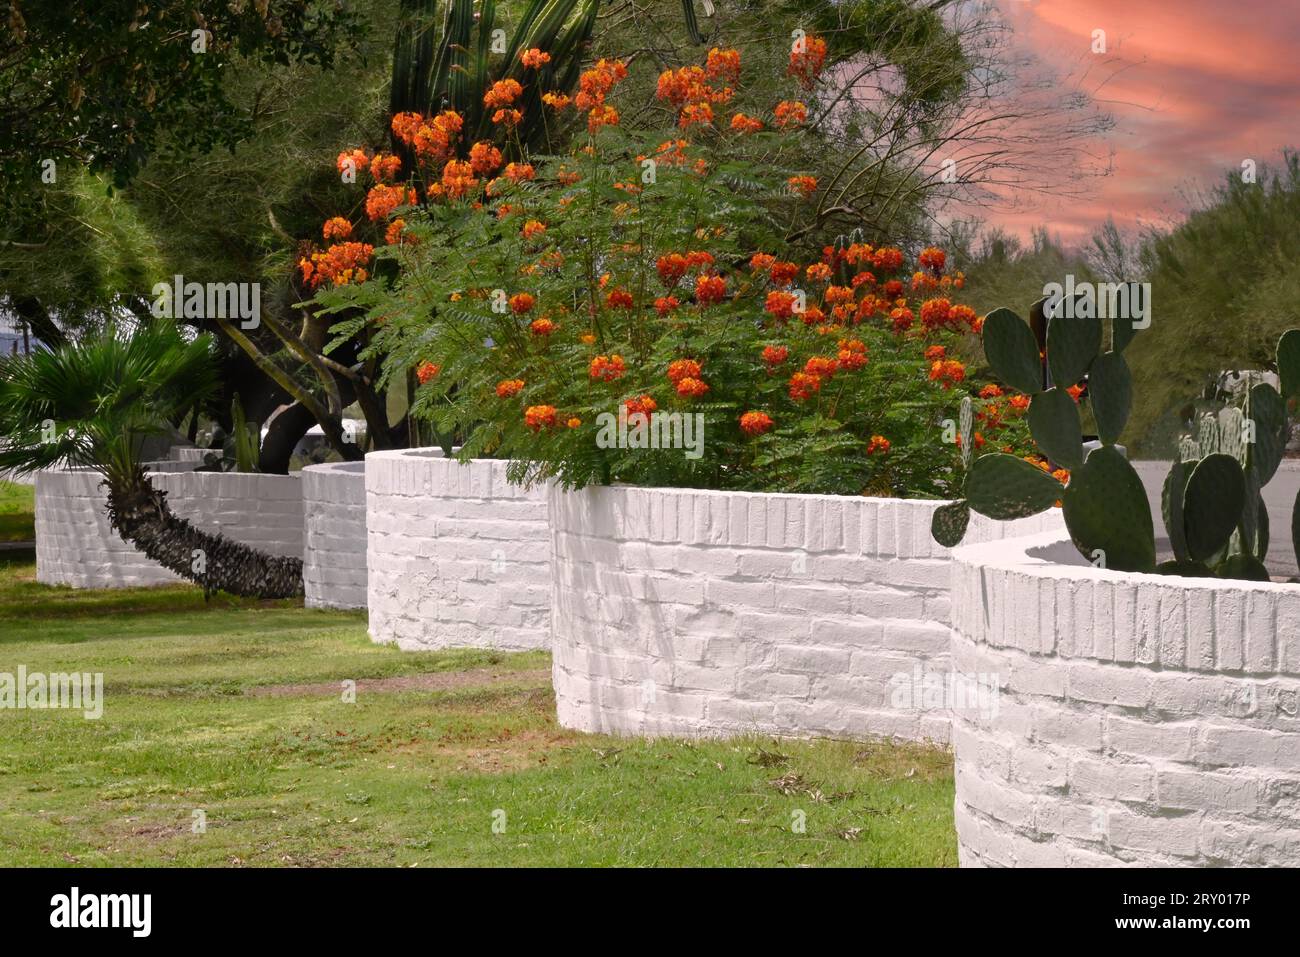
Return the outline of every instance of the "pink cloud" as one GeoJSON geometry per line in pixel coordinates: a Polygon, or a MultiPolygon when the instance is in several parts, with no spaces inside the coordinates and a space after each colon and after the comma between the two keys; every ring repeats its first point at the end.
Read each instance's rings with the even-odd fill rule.
{"type": "Polygon", "coordinates": [[[1186,209],[1182,190],[1210,185],[1249,158],[1261,165],[1277,160],[1284,146],[1300,146],[1300,4],[1289,0],[1242,0],[1233,4],[1217,0],[1027,0],[999,0],[1017,32],[1017,41],[1047,62],[1087,67],[1099,97],[1115,119],[1115,128],[1101,137],[1099,148],[1114,150],[1113,174],[1096,181],[1090,197],[1059,202],[1043,201],[1034,209],[990,213],[990,220],[1020,234],[1041,225],[1068,241],[1082,241],[1110,214],[1122,225],[1167,220],[1186,209]],[[1095,29],[1106,31],[1106,54],[1090,52],[1095,29]]]}

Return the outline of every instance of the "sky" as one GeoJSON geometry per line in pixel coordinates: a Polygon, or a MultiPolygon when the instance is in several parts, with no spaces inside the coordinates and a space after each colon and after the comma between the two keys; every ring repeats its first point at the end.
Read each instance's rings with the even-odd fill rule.
{"type": "Polygon", "coordinates": [[[1300,0],[997,0],[1015,28],[1018,44],[1027,44],[1050,63],[1087,68],[1092,88],[1116,122],[1102,137],[1101,149],[1113,149],[1113,173],[1092,183],[1091,195],[1059,202],[1046,201],[1034,209],[991,213],[989,220],[1023,236],[1042,224],[1070,245],[1086,241],[1092,230],[1111,214],[1122,229],[1141,223],[1169,225],[1187,208],[1186,191],[1221,181],[1225,172],[1252,158],[1259,166],[1278,160],[1283,146],[1300,147],[1300,0]],[[1092,54],[1093,30],[1105,30],[1106,54],[1092,54]]]}

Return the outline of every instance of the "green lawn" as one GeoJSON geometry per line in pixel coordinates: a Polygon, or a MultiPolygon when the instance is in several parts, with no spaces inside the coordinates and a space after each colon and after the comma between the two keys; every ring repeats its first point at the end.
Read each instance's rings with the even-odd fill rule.
{"type": "Polygon", "coordinates": [[[66,710],[0,710],[0,865],[851,865],[954,865],[951,759],[944,751],[879,744],[754,739],[699,743],[613,739],[568,732],[555,724],[547,655],[478,652],[406,653],[369,643],[362,614],[305,610],[292,604],[204,599],[190,586],[118,591],[73,591],[36,585],[31,556],[0,556],[0,672],[90,671],[104,673],[104,716],[97,721],[66,710]],[[342,681],[359,681],[355,704],[343,702],[342,681]],[[206,815],[206,832],[194,833],[195,810],[206,815]],[[794,830],[800,811],[807,823],[803,834],[794,830]]]}
{"type": "Polygon", "coordinates": [[[0,480],[0,542],[34,541],[34,487],[0,480]]]}

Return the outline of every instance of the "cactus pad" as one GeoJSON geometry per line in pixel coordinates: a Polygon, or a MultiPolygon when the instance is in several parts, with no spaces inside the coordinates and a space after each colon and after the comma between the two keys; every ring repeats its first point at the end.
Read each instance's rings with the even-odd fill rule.
{"type": "Polygon", "coordinates": [[[985,354],[995,373],[1008,385],[1025,394],[1032,395],[1042,391],[1042,368],[1037,341],[1028,325],[1011,309],[999,308],[989,313],[984,320],[982,338],[985,354]]]}
{"type": "Polygon", "coordinates": [[[1074,385],[1082,379],[1098,355],[1102,339],[1102,324],[1100,318],[1069,318],[1060,315],[1049,318],[1047,337],[1047,357],[1053,385],[1064,387],[1074,385]]]}
{"type": "Polygon", "coordinates": [[[1192,471],[1184,495],[1184,527],[1188,556],[1195,561],[1205,561],[1219,553],[1226,545],[1236,529],[1246,501],[1246,484],[1244,474],[1237,460],[1223,453],[1214,453],[1201,460],[1192,471]]]}
{"type": "Polygon", "coordinates": [[[1033,396],[1027,415],[1027,419],[1033,439],[1043,453],[1054,462],[1071,470],[1078,468],[1083,463],[1082,432],[1078,408],[1075,402],[1063,388],[1057,387],[1033,396]]]}
{"type": "Polygon", "coordinates": [[[1300,397],[1300,330],[1292,329],[1283,334],[1279,341],[1276,352],[1276,357],[1281,385],[1281,394],[1287,399],[1300,397]]]}
{"type": "Polygon", "coordinates": [[[976,458],[966,478],[965,488],[970,508],[974,511],[993,519],[1003,521],[1026,517],[1046,511],[1060,499],[1063,489],[1060,483],[1048,473],[1016,456],[1004,453],[991,453],[976,458]]]}
{"type": "Polygon", "coordinates": [[[1155,542],[1152,516],[1141,479],[1122,453],[1111,446],[1102,446],[1091,453],[1081,468],[1073,474],[1063,498],[1065,520],[1074,544],[1085,557],[1111,570],[1149,573],[1155,566],[1155,542]]]}
{"type": "Polygon", "coordinates": [[[1185,563],[1189,561],[1184,530],[1184,497],[1187,482],[1198,460],[1174,462],[1164,482],[1162,493],[1162,517],[1175,559],[1178,563],[1185,563]]]}
{"type": "Polygon", "coordinates": [[[1126,362],[1119,352],[1109,352],[1100,356],[1093,362],[1089,378],[1089,396],[1101,440],[1109,446],[1118,442],[1129,415],[1132,401],[1132,377],[1126,362]]]}
{"type": "Polygon", "coordinates": [[[944,504],[933,513],[931,532],[935,541],[947,548],[955,547],[964,537],[970,519],[970,507],[964,499],[944,504]]]}

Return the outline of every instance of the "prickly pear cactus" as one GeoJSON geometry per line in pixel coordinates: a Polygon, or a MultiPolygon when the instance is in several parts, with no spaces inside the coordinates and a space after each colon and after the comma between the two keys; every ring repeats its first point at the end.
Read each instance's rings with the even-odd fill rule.
{"type": "MultiPolygon", "coordinates": [[[[1128,325],[1114,324],[1111,351],[1101,351],[1106,336],[1098,320],[1047,316],[1045,357],[1040,356],[1031,327],[1005,307],[986,316],[983,335],[986,358],[1002,381],[1031,397],[1027,420],[1036,445],[1053,462],[1072,471],[1064,491],[1052,476],[1014,456],[993,452],[974,459],[963,419],[964,499],[938,510],[931,528],[936,539],[948,546],[963,536],[971,510],[1001,521],[1037,514],[1061,500],[1066,524],[1076,548],[1092,562],[1115,570],[1267,580],[1268,517],[1260,491],[1279,467],[1288,435],[1287,401],[1300,398],[1300,329],[1285,334],[1276,347],[1281,392],[1265,382],[1252,383],[1241,407],[1233,406],[1199,417],[1194,434],[1180,439],[1178,456],[1164,484],[1161,512],[1175,558],[1156,566],[1154,524],[1140,477],[1116,447],[1132,406],[1132,376],[1121,351],[1133,337],[1128,325]],[[1102,448],[1085,455],[1078,404],[1065,390],[1085,378],[1102,448]],[[1045,360],[1051,384],[1043,376],[1045,360]]],[[[1292,522],[1293,545],[1300,563],[1300,496],[1292,522]]]]}
{"type": "MultiPolygon", "coordinates": [[[[1269,545],[1269,522],[1261,491],[1280,467],[1289,433],[1287,400],[1300,394],[1300,329],[1284,334],[1277,345],[1276,358],[1282,392],[1250,375],[1242,406],[1232,405],[1200,417],[1195,436],[1184,436],[1179,445],[1179,458],[1166,482],[1163,501],[1166,525],[1175,554],[1175,563],[1186,573],[1187,567],[1208,568],[1221,577],[1269,580],[1264,563],[1269,545]]],[[[1293,516],[1293,543],[1300,563],[1300,516],[1293,516]]]]}
{"type": "Polygon", "coordinates": [[[1119,350],[1103,351],[1104,331],[1099,319],[1046,316],[1046,356],[1040,356],[1037,342],[1027,322],[1005,307],[989,314],[982,325],[985,354],[999,379],[1031,397],[1027,420],[1036,445],[1054,464],[1072,470],[1073,476],[1065,489],[1052,475],[1012,455],[989,453],[972,460],[966,473],[964,502],[935,517],[932,527],[936,539],[947,544],[964,520],[962,507],[1001,521],[1037,514],[1061,501],[1074,544],[1086,557],[1120,570],[1150,570],[1154,565],[1155,550],[1150,511],[1138,474],[1115,447],[1131,407],[1131,375],[1119,350]],[[1087,378],[1103,448],[1089,457],[1085,453],[1078,402],[1066,389],[1087,378]],[[1050,373],[1051,387],[1044,387],[1044,360],[1050,373]]]}

